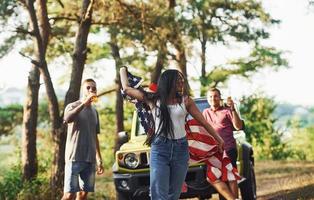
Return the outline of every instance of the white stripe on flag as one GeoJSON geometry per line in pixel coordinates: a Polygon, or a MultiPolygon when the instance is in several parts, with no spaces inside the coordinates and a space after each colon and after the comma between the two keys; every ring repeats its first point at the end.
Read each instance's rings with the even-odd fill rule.
{"type": "Polygon", "coordinates": [[[236,180],[236,178],[234,174],[230,171],[227,172],[227,177],[228,181],[232,181],[236,180]]]}
{"type": "Polygon", "coordinates": [[[220,178],[222,174],[220,170],[218,168],[212,167],[211,166],[211,171],[212,171],[216,178],[220,178]]]}
{"type": "Polygon", "coordinates": [[[219,159],[214,156],[211,156],[208,160],[213,166],[218,168],[222,168],[222,163],[219,159]]]}
{"type": "Polygon", "coordinates": [[[189,126],[192,133],[193,134],[194,133],[198,133],[203,135],[207,135],[208,137],[208,134],[205,129],[197,125],[191,125],[189,126]]]}
{"type": "Polygon", "coordinates": [[[210,151],[217,146],[214,145],[209,145],[206,143],[204,143],[200,141],[192,140],[188,140],[188,142],[189,146],[202,151],[210,151]]]}
{"type": "Polygon", "coordinates": [[[226,167],[228,171],[232,171],[233,167],[231,163],[230,163],[226,165],[226,167]]]}

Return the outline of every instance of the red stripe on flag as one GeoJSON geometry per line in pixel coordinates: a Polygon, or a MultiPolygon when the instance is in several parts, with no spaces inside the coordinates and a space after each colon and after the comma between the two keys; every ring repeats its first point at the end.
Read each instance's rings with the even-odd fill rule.
{"type": "Polygon", "coordinates": [[[187,135],[187,139],[190,140],[195,140],[201,142],[206,143],[210,145],[216,145],[218,144],[213,137],[209,135],[205,135],[193,132],[188,134],[187,135]]]}
{"type": "Polygon", "coordinates": [[[230,159],[227,156],[225,152],[221,153],[218,150],[218,144],[214,138],[208,133],[206,131],[195,119],[191,120],[187,121],[186,126],[187,138],[189,142],[189,146],[190,158],[196,162],[204,161],[207,166],[207,177],[208,181],[213,182],[218,181],[216,180],[228,181],[228,173],[233,173],[237,180],[242,179],[239,177],[237,169],[235,168],[228,170],[226,166],[231,163],[230,159]],[[211,163],[210,160],[213,156],[217,158],[216,163],[211,163]],[[204,151],[204,149],[209,149],[208,151],[204,151]],[[217,171],[217,174],[213,173],[217,171]],[[189,129],[192,128],[193,130],[189,129]]]}

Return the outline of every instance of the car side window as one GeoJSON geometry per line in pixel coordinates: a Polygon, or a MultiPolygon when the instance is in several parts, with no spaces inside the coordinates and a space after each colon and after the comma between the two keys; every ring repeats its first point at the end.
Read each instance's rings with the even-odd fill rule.
{"type": "MultiPolygon", "coordinates": [[[[203,100],[195,100],[195,103],[198,108],[200,111],[202,113],[204,109],[209,108],[210,106],[207,100],[201,99],[203,100]]],[[[190,115],[189,114],[187,118],[188,120],[192,119],[192,116],[190,115]]]]}
{"type": "Polygon", "coordinates": [[[145,131],[143,127],[139,121],[139,117],[137,121],[136,135],[138,136],[142,135],[146,135],[145,131]]]}

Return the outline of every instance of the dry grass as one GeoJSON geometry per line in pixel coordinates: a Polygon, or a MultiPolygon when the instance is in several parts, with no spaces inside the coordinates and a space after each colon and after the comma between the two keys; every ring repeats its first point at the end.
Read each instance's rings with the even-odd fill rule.
{"type": "Polygon", "coordinates": [[[111,170],[106,170],[103,175],[99,176],[96,176],[96,189],[95,187],[96,192],[91,196],[90,195],[91,199],[100,200],[112,200],[116,199],[115,196],[115,189],[113,181],[112,174],[111,170]]]}
{"type": "MultiPolygon", "coordinates": [[[[257,186],[257,190],[258,200],[293,200],[314,199],[314,162],[298,161],[257,161],[255,167],[257,186]]],[[[112,174],[110,170],[107,170],[104,175],[97,177],[96,182],[96,193],[92,195],[92,199],[113,200],[115,199],[115,190],[112,178],[112,174]]],[[[219,200],[218,195],[214,194],[211,200],[219,200]]]]}
{"type": "Polygon", "coordinates": [[[299,161],[295,162],[279,161],[260,161],[256,163],[255,172],[256,172],[257,190],[257,195],[259,200],[265,199],[270,200],[279,200],[283,199],[285,200],[308,199],[314,199],[314,162],[299,161]]]}

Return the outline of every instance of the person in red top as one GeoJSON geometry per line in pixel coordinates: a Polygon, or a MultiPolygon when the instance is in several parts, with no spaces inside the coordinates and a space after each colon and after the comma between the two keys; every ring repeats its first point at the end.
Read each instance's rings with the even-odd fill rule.
{"type": "MultiPolygon", "coordinates": [[[[223,139],[225,143],[224,147],[228,156],[230,159],[233,166],[236,167],[237,155],[237,151],[236,142],[233,136],[233,130],[241,130],[243,126],[243,123],[238,114],[235,107],[233,100],[229,96],[227,99],[227,106],[223,106],[221,103],[222,99],[221,98],[221,92],[216,88],[212,88],[208,90],[207,98],[209,103],[211,107],[204,110],[203,114],[205,118],[212,126],[215,130],[223,139]]],[[[237,199],[238,197],[238,188],[237,181],[230,181],[229,186],[232,192],[237,199]]]]}

